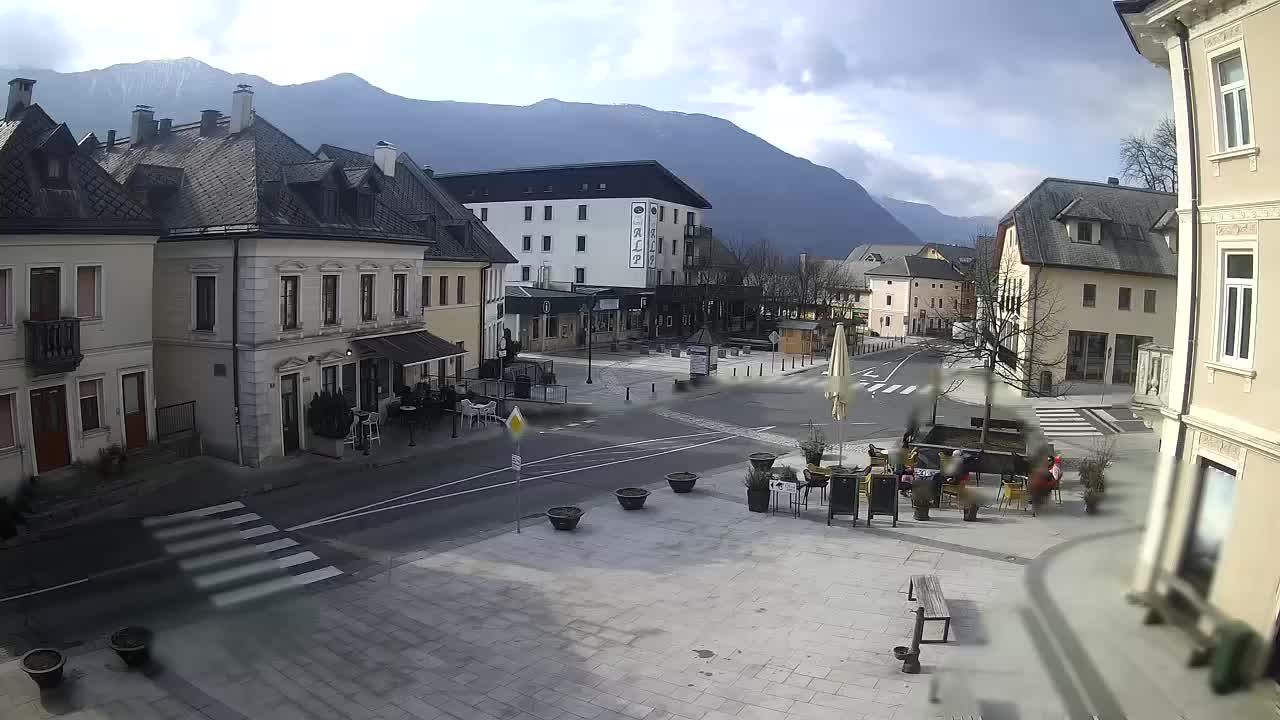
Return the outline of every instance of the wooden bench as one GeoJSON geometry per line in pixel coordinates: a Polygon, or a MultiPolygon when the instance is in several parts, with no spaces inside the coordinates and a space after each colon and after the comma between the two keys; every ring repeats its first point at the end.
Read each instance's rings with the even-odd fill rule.
{"type": "MultiPolygon", "coordinates": [[[[1017,420],[1003,420],[992,418],[987,423],[989,429],[1008,431],[1021,431],[1024,427],[1024,423],[1017,420]]],[[[983,425],[983,418],[979,417],[971,417],[971,427],[980,429],[983,425]]]]}
{"type": "Polygon", "coordinates": [[[940,582],[936,575],[914,575],[910,577],[908,592],[908,600],[918,600],[924,610],[923,621],[944,621],[943,635],[941,640],[920,640],[921,643],[945,643],[949,641],[949,632],[951,620],[951,613],[941,589],[940,582]]]}

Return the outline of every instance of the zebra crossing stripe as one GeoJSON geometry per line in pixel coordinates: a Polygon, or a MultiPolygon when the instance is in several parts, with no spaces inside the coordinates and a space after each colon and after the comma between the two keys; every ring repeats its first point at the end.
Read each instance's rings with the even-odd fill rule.
{"type": "Polygon", "coordinates": [[[210,598],[216,607],[230,607],[241,603],[263,598],[278,593],[341,575],[341,571],[331,565],[299,575],[288,575],[234,590],[217,593],[210,598]]]}
{"type": "Polygon", "coordinates": [[[904,395],[910,394],[916,390],[918,386],[912,385],[902,390],[900,393],[904,395]]]}
{"type": "Polygon", "coordinates": [[[171,524],[185,520],[204,517],[222,512],[241,509],[245,507],[239,500],[227,503],[173,514],[165,516],[149,517],[142,519],[143,527],[153,527],[171,524]]]}
{"type": "Polygon", "coordinates": [[[263,525],[239,532],[239,535],[244,539],[253,539],[253,538],[278,532],[278,529],[272,525],[263,525]]]}
{"type": "Polygon", "coordinates": [[[879,389],[884,387],[885,385],[884,383],[880,383],[872,386],[868,388],[869,392],[877,392],[879,389]]]}
{"type": "Polygon", "coordinates": [[[893,393],[899,390],[903,386],[895,384],[884,389],[884,393],[893,393]]]}

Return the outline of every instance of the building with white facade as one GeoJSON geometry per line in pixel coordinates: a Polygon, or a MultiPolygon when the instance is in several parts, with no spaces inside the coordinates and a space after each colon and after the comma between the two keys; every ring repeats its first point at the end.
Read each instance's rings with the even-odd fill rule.
{"type": "Polygon", "coordinates": [[[59,124],[32,100],[34,80],[13,79],[0,126],[0,498],[12,498],[29,477],[51,473],[75,462],[94,463],[100,450],[112,446],[144,448],[155,440],[151,297],[151,270],[157,230],[147,211],[89,157],[87,150],[98,143],[92,134],[77,144],[65,124],[59,124]]]}

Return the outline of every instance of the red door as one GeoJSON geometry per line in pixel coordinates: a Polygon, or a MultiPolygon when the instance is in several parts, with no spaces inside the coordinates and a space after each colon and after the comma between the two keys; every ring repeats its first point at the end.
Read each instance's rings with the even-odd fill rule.
{"type": "Polygon", "coordinates": [[[60,386],[31,391],[31,416],[37,468],[37,473],[50,471],[70,464],[70,457],[65,388],[60,386]]]}
{"type": "Polygon", "coordinates": [[[147,446],[147,422],[145,384],[145,373],[138,372],[122,376],[123,405],[126,447],[130,449],[142,448],[147,446]]]}

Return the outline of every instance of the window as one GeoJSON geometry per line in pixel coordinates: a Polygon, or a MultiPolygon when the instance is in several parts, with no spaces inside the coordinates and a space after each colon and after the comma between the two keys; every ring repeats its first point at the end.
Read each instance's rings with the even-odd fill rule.
{"type": "Polygon", "coordinates": [[[50,184],[54,184],[65,183],[67,178],[67,158],[63,156],[52,155],[48,155],[46,159],[46,171],[45,180],[50,184]]]}
{"type": "Polygon", "coordinates": [[[13,322],[11,312],[12,303],[11,299],[12,277],[12,270],[5,268],[0,270],[0,327],[10,326],[13,322]]]}
{"type": "Polygon", "coordinates": [[[540,338],[541,316],[535,316],[531,325],[531,338],[536,340],[540,338]]]}
{"type": "Polygon", "coordinates": [[[1243,56],[1238,52],[1218,59],[1215,64],[1216,78],[1219,95],[1219,129],[1220,149],[1227,150],[1251,144],[1251,133],[1248,91],[1243,56]]]}
{"type": "Polygon", "coordinates": [[[918,296],[913,298],[913,306],[918,308],[919,306],[919,298],[918,296]]]}
{"type": "Polygon", "coordinates": [[[1118,310],[1131,310],[1131,288],[1125,287],[1120,287],[1118,290],[1118,310]]]}
{"type": "Polygon", "coordinates": [[[543,235],[542,238],[542,252],[550,252],[552,249],[552,237],[549,235],[543,235]]]}
{"type": "Polygon", "coordinates": [[[420,302],[422,307],[426,308],[431,306],[431,285],[432,283],[431,276],[423,276],[421,279],[421,297],[420,302]]]}
{"type": "MultiPolygon", "coordinates": [[[[96,430],[101,428],[100,413],[101,381],[96,379],[79,382],[79,401],[82,431],[96,430]]],[[[2,438],[0,438],[0,445],[4,444],[2,438]]]]}
{"type": "Polygon", "coordinates": [[[407,317],[406,298],[407,275],[401,273],[393,274],[393,312],[395,317],[407,317]]]}
{"type": "Polygon", "coordinates": [[[520,267],[520,280],[526,282],[530,280],[531,274],[531,267],[527,265],[520,267]]]}
{"type": "Polygon", "coordinates": [[[1076,242],[1087,244],[1093,244],[1093,225],[1089,222],[1077,222],[1077,235],[1076,242]]]}
{"type": "Polygon", "coordinates": [[[1069,331],[1066,376],[1067,380],[1102,382],[1104,378],[1108,338],[1107,333],[1080,332],[1082,331],[1069,331]]]}
{"type": "Polygon", "coordinates": [[[1144,290],[1144,312],[1149,313],[1156,313],[1156,307],[1157,291],[1153,289],[1144,290]]]}
{"type": "Polygon", "coordinates": [[[465,276],[459,275],[457,277],[456,298],[457,304],[463,304],[466,302],[465,287],[465,276]]]}
{"type": "Polygon", "coordinates": [[[559,333],[559,323],[557,315],[552,314],[545,317],[547,325],[546,334],[547,337],[557,337],[559,333]]]}
{"type": "Polygon", "coordinates": [[[321,300],[322,325],[331,326],[338,324],[338,292],[339,276],[335,274],[322,275],[321,300]]]}
{"type": "Polygon", "coordinates": [[[349,406],[356,406],[357,383],[356,378],[356,363],[346,363],[342,365],[341,375],[342,383],[342,393],[349,406]]]}
{"type": "Polygon", "coordinates": [[[930,309],[934,309],[935,307],[935,298],[930,298],[930,309]]]}
{"type": "MultiPolygon", "coordinates": [[[[202,332],[211,332],[215,331],[216,309],[216,278],[212,276],[195,276],[194,281],[195,300],[194,305],[194,330],[202,332]]],[[[4,313],[0,310],[0,321],[4,313]]],[[[4,291],[0,289],[0,295],[4,291]]]]}
{"type": "Polygon", "coordinates": [[[576,239],[576,250],[579,252],[586,252],[586,243],[587,239],[585,235],[579,235],[576,239]]]}
{"type": "Polygon", "coordinates": [[[544,221],[551,221],[553,218],[553,206],[549,205],[545,205],[543,215],[544,217],[544,221]]]}
{"type": "Polygon", "coordinates": [[[553,192],[554,188],[552,184],[547,184],[544,188],[544,192],[548,193],[553,192]]]}
{"type": "Polygon", "coordinates": [[[575,283],[585,283],[585,268],[581,267],[575,267],[575,283]]]}
{"type": "Polygon", "coordinates": [[[578,220],[583,221],[588,220],[587,205],[585,204],[578,204],[578,220]]]}
{"type": "Polygon", "coordinates": [[[530,252],[532,245],[532,236],[528,235],[522,236],[522,247],[521,245],[522,252],[530,252]]]}
{"type": "Polygon", "coordinates": [[[1095,284],[1087,283],[1083,285],[1083,296],[1082,301],[1084,307],[1096,307],[1096,292],[1097,288],[1095,284]]]}
{"type": "Polygon", "coordinates": [[[448,277],[443,275],[440,279],[439,288],[439,305],[444,306],[448,305],[448,277]]]}
{"type": "Polygon", "coordinates": [[[87,319],[89,318],[101,318],[101,266],[83,266],[77,268],[77,317],[87,319]]]}
{"type": "Polygon", "coordinates": [[[376,317],[375,312],[374,292],[375,286],[375,275],[371,274],[360,274],[360,304],[361,322],[367,322],[374,321],[376,317]]]}
{"type": "Polygon", "coordinates": [[[533,206],[527,204],[524,208],[524,221],[532,221],[533,206]]]}
{"type": "Polygon", "coordinates": [[[1228,467],[1200,458],[1200,481],[1198,485],[1195,514],[1186,542],[1185,550],[1177,573],[1204,596],[1208,596],[1227,534],[1231,527],[1235,504],[1236,472],[1228,467]]]}
{"type": "Polygon", "coordinates": [[[670,281],[672,285],[676,285],[676,270],[672,269],[670,272],[670,281]]]}
{"type": "Polygon", "coordinates": [[[5,395],[0,395],[0,450],[6,450],[16,447],[17,443],[15,415],[16,415],[13,393],[5,395]]]}
{"type": "Polygon", "coordinates": [[[695,214],[691,211],[686,212],[686,225],[691,227],[696,225],[695,214]]]}
{"type": "Polygon", "coordinates": [[[676,256],[677,253],[678,239],[674,238],[671,245],[671,253],[676,256]]]}
{"type": "Polygon", "coordinates": [[[886,302],[885,307],[892,307],[893,305],[893,296],[891,295],[887,295],[886,298],[886,302]]]}
{"type": "Polygon", "coordinates": [[[678,225],[679,223],[679,208],[673,208],[673,222],[678,225]]]}
{"type": "Polygon", "coordinates": [[[953,299],[953,310],[958,310],[958,299],[954,298],[953,299]]]}
{"type": "Polygon", "coordinates": [[[298,315],[298,297],[299,277],[295,275],[281,276],[281,329],[286,330],[293,330],[299,328],[298,315]]]}
{"type": "Polygon", "coordinates": [[[664,238],[660,237],[658,240],[657,251],[658,254],[664,254],[664,238]]]}
{"type": "Polygon", "coordinates": [[[1251,360],[1252,312],[1255,285],[1254,268],[1254,256],[1252,252],[1229,252],[1224,255],[1224,275],[1222,281],[1223,290],[1220,305],[1220,334],[1223,360],[1228,362],[1247,363],[1251,360]]]}
{"type": "Polygon", "coordinates": [[[338,378],[339,367],[336,365],[322,367],[322,392],[327,393],[337,393],[339,389],[338,378]]]}
{"type": "Polygon", "coordinates": [[[597,188],[599,191],[603,191],[607,189],[607,184],[605,183],[599,183],[597,188]]]}

